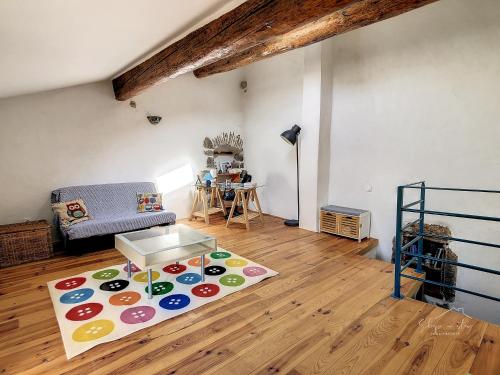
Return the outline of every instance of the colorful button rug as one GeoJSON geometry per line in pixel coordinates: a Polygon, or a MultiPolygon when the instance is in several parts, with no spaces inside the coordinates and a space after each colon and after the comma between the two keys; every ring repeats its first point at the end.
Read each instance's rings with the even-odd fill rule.
{"type": "Polygon", "coordinates": [[[184,313],[238,291],[278,274],[277,272],[220,248],[205,257],[205,281],[201,283],[200,268],[200,258],[194,258],[183,262],[153,266],[153,298],[148,300],[147,273],[132,265],[132,278],[127,279],[127,265],[123,264],[85,273],[71,277],[47,282],[68,359],[86,351],[97,345],[119,339],[137,331],[184,313]]]}

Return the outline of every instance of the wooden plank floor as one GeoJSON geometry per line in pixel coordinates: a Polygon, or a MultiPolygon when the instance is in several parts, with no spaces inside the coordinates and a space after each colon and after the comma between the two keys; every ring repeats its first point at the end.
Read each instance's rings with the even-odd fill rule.
{"type": "MultiPolygon", "coordinates": [[[[98,346],[70,361],[66,359],[56,320],[47,289],[47,281],[124,262],[124,258],[114,249],[77,257],[57,257],[52,259],[0,270],[0,374],[122,374],[129,373],[152,374],[302,374],[468,374],[500,374],[500,328],[494,325],[412,300],[395,301],[389,297],[392,285],[392,265],[357,255],[376,244],[376,240],[363,241],[360,245],[355,241],[283,226],[281,219],[265,216],[265,227],[254,224],[249,232],[235,224],[226,229],[222,220],[211,217],[212,224],[208,226],[200,221],[189,224],[218,237],[220,246],[279,271],[280,275],[175,318],[135,333],[120,340],[98,346]]],[[[407,280],[403,287],[407,290],[415,286],[407,280]]]]}

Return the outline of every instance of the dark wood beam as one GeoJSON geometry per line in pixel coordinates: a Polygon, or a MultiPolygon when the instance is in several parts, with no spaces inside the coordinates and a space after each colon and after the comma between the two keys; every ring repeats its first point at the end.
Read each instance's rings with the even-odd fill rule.
{"type": "Polygon", "coordinates": [[[118,100],[126,100],[146,89],[165,80],[196,69],[260,44],[271,38],[286,34],[297,28],[326,16],[357,2],[352,0],[249,0],[241,5],[169,46],[145,61],[114,79],[113,84],[115,96],[118,100]]]}
{"type": "Polygon", "coordinates": [[[298,28],[286,34],[268,40],[246,50],[195,70],[194,74],[199,78],[232,70],[260,60],[298,48],[306,46],[336,35],[344,33],[393,17],[431,3],[438,0],[358,0],[341,10],[298,28]]]}

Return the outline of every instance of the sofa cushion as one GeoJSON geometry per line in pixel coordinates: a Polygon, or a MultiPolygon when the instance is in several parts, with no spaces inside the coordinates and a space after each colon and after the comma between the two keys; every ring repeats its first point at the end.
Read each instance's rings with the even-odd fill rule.
{"type": "Polygon", "coordinates": [[[152,212],[158,212],[163,211],[162,198],[162,193],[137,193],[137,213],[152,212]]]}
{"type": "Polygon", "coordinates": [[[84,202],[80,199],[56,203],[53,204],[52,207],[54,214],[58,216],[60,222],[63,227],[68,227],[71,225],[88,220],[89,220],[89,214],[84,202]]]}
{"type": "Polygon", "coordinates": [[[174,224],[176,219],[175,213],[169,212],[156,212],[137,214],[134,209],[134,213],[120,216],[102,216],[83,222],[75,224],[67,228],[61,228],[67,235],[70,240],[84,238],[101,235],[125,232],[165,224],[174,224]]]}

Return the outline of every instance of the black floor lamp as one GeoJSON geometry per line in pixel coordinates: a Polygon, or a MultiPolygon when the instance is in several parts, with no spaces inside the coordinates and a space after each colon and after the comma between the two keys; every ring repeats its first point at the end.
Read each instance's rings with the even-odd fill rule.
{"type": "Polygon", "coordinates": [[[299,194],[299,154],[298,145],[297,140],[298,142],[298,136],[301,130],[301,129],[298,125],[294,125],[290,130],[286,130],[281,134],[281,138],[286,142],[291,145],[296,147],[296,162],[297,184],[297,220],[291,219],[285,220],[284,225],[291,226],[295,227],[299,226],[300,201],[299,194]]]}

